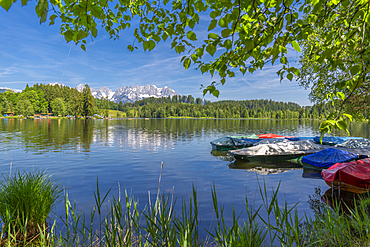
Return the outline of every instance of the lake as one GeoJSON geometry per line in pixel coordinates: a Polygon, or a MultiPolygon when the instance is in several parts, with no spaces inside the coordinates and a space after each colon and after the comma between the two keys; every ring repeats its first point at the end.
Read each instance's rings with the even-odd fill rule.
{"type": "MultiPolygon", "coordinates": [[[[40,120],[0,119],[0,134],[1,172],[8,174],[10,169],[30,170],[35,169],[45,170],[61,181],[69,195],[70,199],[76,201],[77,209],[89,211],[93,203],[97,178],[101,192],[105,192],[112,188],[112,192],[108,199],[118,195],[119,187],[126,190],[139,201],[141,208],[148,202],[148,194],[156,195],[162,161],[163,165],[160,187],[163,192],[173,192],[177,200],[177,208],[181,207],[181,200],[192,195],[192,184],[197,189],[199,206],[200,226],[208,229],[214,217],[211,193],[211,187],[215,185],[220,204],[225,205],[226,216],[231,217],[233,203],[237,212],[243,211],[246,195],[251,204],[257,207],[262,203],[258,190],[260,184],[264,183],[269,191],[280,184],[280,198],[292,206],[298,202],[297,209],[302,213],[311,214],[308,199],[319,186],[324,193],[329,188],[322,179],[306,178],[311,176],[304,174],[304,170],[294,165],[250,163],[235,161],[225,153],[212,151],[210,141],[227,135],[243,135],[265,133],[273,133],[292,136],[317,136],[320,121],[298,120],[180,119],[132,119],[92,120],[44,119],[40,120]]],[[[368,124],[351,124],[350,129],[352,135],[369,138],[370,134],[368,124]]],[[[60,204],[56,210],[56,214],[62,214],[63,208],[60,204]]],[[[344,135],[344,132],[337,132],[333,135],[344,135]]]]}

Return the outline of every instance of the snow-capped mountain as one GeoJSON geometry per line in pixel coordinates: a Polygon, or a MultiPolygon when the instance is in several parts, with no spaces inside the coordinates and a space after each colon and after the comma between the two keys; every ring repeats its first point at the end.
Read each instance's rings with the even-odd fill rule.
{"type": "Polygon", "coordinates": [[[160,97],[166,97],[170,96],[171,97],[175,95],[179,95],[178,93],[166,86],[162,88],[158,88],[154,85],[150,85],[140,86],[134,85],[136,86],[125,87],[121,87],[117,89],[112,97],[111,101],[118,103],[118,102],[122,101],[123,103],[128,102],[132,102],[146,98],[151,97],[159,98],[160,97]]]}
{"type": "Polygon", "coordinates": [[[82,91],[85,86],[85,85],[81,83],[82,84],[78,84],[75,88],[76,89],[80,92],[82,92],[82,91]]]}
{"type": "MultiPolygon", "coordinates": [[[[136,86],[122,87],[119,88],[114,92],[107,87],[103,87],[98,89],[90,89],[92,94],[95,98],[108,97],[109,100],[118,103],[121,101],[124,103],[128,102],[132,102],[146,98],[151,97],[157,97],[155,98],[164,97],[179,95],[174,90],[166,86],[162,88],[158,88],[154,85],[150,85],[140,86],[134,85],[136,86]]],[[[79,84],[76,88],[79,92],[83,90],[84,86],[83,84],[79,84]]]]}
{"type": "Polygon", "coordinates": [[[105,98],[106,96],[110,101],[111,99],[114,94],[114,92],[110,89],[107,87],[101,87],[103,88],[95,89],[91,89],[91,92],[94,97],[94,98],[98,98],[99,99],[103,97],[105,98]]]}
{"type": "Polygon", "coordinates": [[[10,90],[16,93],[19,93],[23,91],[21,90],[8,88],[6,87],[0,87],[0,93],[4,93],[5,91],[10,90]]]}

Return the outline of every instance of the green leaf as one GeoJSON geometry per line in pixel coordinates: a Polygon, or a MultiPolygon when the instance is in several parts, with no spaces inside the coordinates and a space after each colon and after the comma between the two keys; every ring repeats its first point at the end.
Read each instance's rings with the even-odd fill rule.
{"type": "Polygon", "coordinates": [[[253,40],[249,39],[248,39],[244,42],[245,46],[245,47],[247,51],[251,51],[254,47],[254,43],[253,40]]]}
{"type": "Polygon", "coordinates": [[[7,11],[8,11],[13,3],[13,1],[11,0],[0,0],[0,6],[6,10],[7,11]]]}
{"type": "Polygon", "coordinates": [[[134,47],[132,45],[128,45],[127,48],[128,49],[132,52],[134,51],[134,47]]]}
{"type": "Polygon", "coordinates": [[[183,63],[183,65],[186,71],[190,66],[191,62],[192,61],[188,58],[186,58],[183,63]]]}
{"type": "Polygon", "coordinates": [[[165,41],[167,40],[168,36],[166,33],[163,33],[162,36],[162,40],[165,41]]]}
{"type": "Polygon", "coordinates": [[[231,29],[223,29],[221,32],[222,37],[226,38],[226,37],[230,36],[230,35],[232,31],[231,29]]]}
{"type": "Polygon", "coordinates": [[[193,31],[189,31],[187,34],[187,38],[190,40],[195,41],[197,40],[196,35],[193,31]]]}
{"type": "Polygon", "coordinates": [[[143,41],[143,48],[145,52],[148,48],[149,46],[149,45],[148,41],[143,41]]]}
{"type": "Polygon", "coordinates": [[[149,43],[148,50],[150,51],[154,49],[156,45],[154,41],[152,40],[150,40],[149,43]]]}
{"type": "Polygon", "coordinates": [[[196,55],[200,58],[203,56],[204,52],[204,48],[197,48],[196,51],[196,55]]]}
{"type": "Polygon", "coordinates": [[[339,99],[344,100],[345,98],[345,94],[342,92],[337,92],[337,94],[336,94],[339,99]]]}
{"type": "Polygon", "coordinates": [[[212,30],[216,27],[217,23],[217,20],[212,20],[209,26],[208,27],[208,31],[212,30]]]}
{"type": "Polygon", "coordinates": [[[360,69],[361,69],[359,65],[354,65],[356,66],[352,66],[350,69],[350,72],[352,76],[356,75],[359,71],[360,73],[360,69]]]}
{"type": "Polygon", "coordinates": [[[287,64],[287,58],[284,56],[280,58],[280,63],[285,64],[287,64]]]}
{"type": "Polygon", "coordinates": [[[340,0],[332,0],[331,2],[335,5],[339,4],[340,2],[340,0]]]}
{"type": "Polygon", "coordinates": [[[210,17],[213,19],[214,19],[218,16],[216,12],[217,11],[213,11],[210,13],[210,17]]]}
{"type": "Polygon", "coordinates": [[[344,120],[340,120],[336,122],[336,126],[340,129],[346,131],[347,131],[347,124],[344,120]]]}
{"type": "Polygon", "coordinates": [[[293,78],[293,74],[291,73],[290,72],[287,76],[287,77],[291,82],[293,78]]]}
{"type": "Polygon", "coordinates": [[[50,16],[50,21],[49,26],[54,24],[55,22],[55,18],[58,16],[54,14],[50,16]]]}
{"type": "Polygon", "coordinates": [[[352,123],[353,117],[353,116],[349,114],[345,113],[341,114],[344,116],[346,116],[352,123]]]}
{"type": "Polygon", "coordinates": [[[206,48],[206,50],[212,57],[216,51],[216,46],[215,46],[212,44],[208,45],[206,48]]]}
{"type": "Polygon", "coordinates": [[[219,96],[219,90],[215,90],[211,92],[213,93],[212,94],[216,97],[218,98],[219,96]]]}
{"type": "Polygon", "coordinates": [[[226,18],[220,18],[219,21],[219,23],[218,23],[220,27],[227,27],[227,23],[224,19],[226,18]]]}
{"type": "Polygon", "coordinates": [[[85,44],[81,44],[80,48],[81,47],[84,51],[86,51],[86,47],[85,44]]]}
{"type": "Polygon", "coordinates": [[[64,33],[63,34],[65,39],[67,43],[71,41],[73,38],[73,32],[70,30],[69,30],[64,33]]]}
{"type": "Polygon", "coordinates": [[[208,35],[208,39],[217,39],[219,36],[215,33],[209,33],[208,35]]]}
{"type": "Polygon", "coordinates": [[[292,45],[294,49],[300,53],[301,53],[301,49],[298,43],[294,40],[294,41],[291,42],[292,45]]]}

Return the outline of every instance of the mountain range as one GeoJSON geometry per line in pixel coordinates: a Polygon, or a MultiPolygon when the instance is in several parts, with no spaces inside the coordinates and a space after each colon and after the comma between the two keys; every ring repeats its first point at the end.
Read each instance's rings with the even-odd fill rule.
{"type": "MultiPolygon", "coordinates": [[[[101,99],[102,97],[106,97],[111,101],[118,103],[122,100],[122,103],[131,102],[135,102],[135,101],[150,97],[156,97],[156,98],[180,95],[172,89],[166,86],[162,88],[159,88],[154,85],[147,85],[141,86],[136,85],[132,86],[128,86],[120,87],[114,91],[107,87],[103,87],[96,89],[90,88],[92,94],[94,98],[101,99]]],[[[17,93],[23,91],[16,89],[12,89],[5,87],[0,87],[0,94],[7,90],[11,90],[17,93]]],[[[58,85],[64,87],[67,85],[55,82],[53,83],[48,83],[48,85],[54,86],[58,85]]],[[[84,84],[80,84],[76,86],[77,90],[81,92],[85,86],[84,84]]]]}
{"type": "Polygon", "coordinates": [[[6,87],[0,87],[0,93],[4,93],[6,90],[10,90],[16,93],[22,92],[22,90],[15,89],[11,89],[6,87]]]}
{"type": "MultiPolygon", "coordinates": [[[[171,97],[175,95],[180,95],[172,89],[166,86],[162,88],[159,88],[154,85],[148,85],[140,86],[136,85],[134,86],[125,87],[120,87],[114,91],[107,87],[104,87],[97,89],[90,88],[92,94],[95,98],[99,99],[103,97],[107,97],[111,101],[118,103],[122,100],[122,103],[131,102],[135,102],[135,101],[150,97],[160,98],[161,97],[166,97],[170,96],[171,97]]],[[[76,86],[77,91],[82,91],[84,87],[84,84],[80,84],[76,86]]]]}

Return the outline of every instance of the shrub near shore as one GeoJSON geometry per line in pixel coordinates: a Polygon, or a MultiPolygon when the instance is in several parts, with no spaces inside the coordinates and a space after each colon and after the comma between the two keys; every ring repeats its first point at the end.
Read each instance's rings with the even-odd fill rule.
{"type": "Polygon", "coordinates": [[[46,228],[50,227],[47,221],[49,214],[62,195],[62,189],[52,178],[41,171],[25,172],[16,171],[15,176],[4,177],[0,185],[0,217],[3,224],[3,239],[7,244],[20,242],[27,243],[33,241],[46,232],[46,228]]]}

